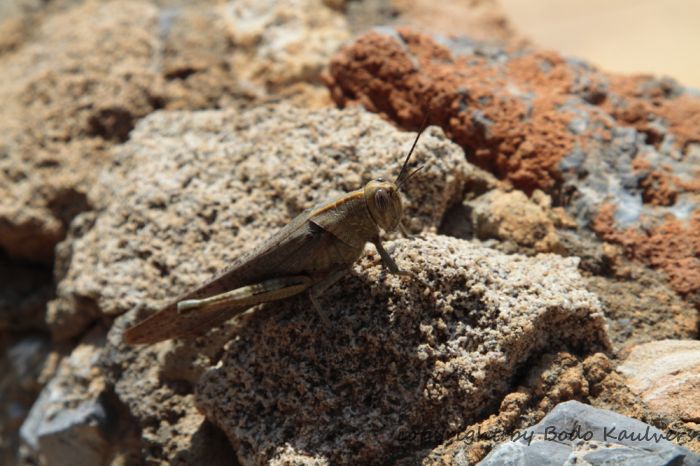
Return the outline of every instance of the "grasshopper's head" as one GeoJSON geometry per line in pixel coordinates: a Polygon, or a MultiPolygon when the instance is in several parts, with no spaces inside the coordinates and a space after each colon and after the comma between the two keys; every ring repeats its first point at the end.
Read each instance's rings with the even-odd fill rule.
{"type": "Polygon", "coordinates": [[[385,181],[381,178],[368,182],[364,188],[364,195],[370,214],[377,225],[386,231],[392,231],[397,228],[401,219],[402,211],[402,205],[398,187],[394,182],[385,181]]]}
{"type": "Polygon", "coordinates": [[[364,188],[364,196],[371,215],[373,219],[379,227],[386,231],[393,231],[399,226],[402,214],[402,204],[399,191],[412,176],[419,171],[423,166],[419,167],[409,174],[407,170],[408,163],[415,147],[423,131],[427,126],[428,120],[427,115],[422,126],[416,137],[403,165],[399,174],[394,182],[386,181],[381,178],[368,182],[364,188]]]}

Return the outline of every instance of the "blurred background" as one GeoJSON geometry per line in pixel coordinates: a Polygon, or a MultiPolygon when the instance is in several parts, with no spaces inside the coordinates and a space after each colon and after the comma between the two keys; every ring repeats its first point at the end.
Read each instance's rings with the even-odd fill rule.
{"type": "Polygon", "coordinates": [[[610,72],[629,73],[649,73],[672,77],[689,86],[700,89],[700,29],[697,24],[700,19],[700,2],[696,0],[535,0],[499,0],[502,6],[516,30],[543,47],[557,50],[565,55],[574,56],[585,59],[610,72]]]}

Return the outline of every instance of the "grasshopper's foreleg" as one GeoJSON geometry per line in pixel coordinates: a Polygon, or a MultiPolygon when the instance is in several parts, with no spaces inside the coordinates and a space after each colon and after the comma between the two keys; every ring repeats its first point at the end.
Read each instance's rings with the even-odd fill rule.
{"type": "Polygon", "coordinates": [[[403,276],[408,276],[417,279],[417,276],[413,273],[409,271],[405,271],[400,269],[393,259],[389,254],[384,248],[379,239],[379,237],[373,241],[374,245],[381,258],[384,265],[389,271],[390,273],[403,276]]]}
{"type": "Polygon", "coordinates": [[[349,268],[344,268],[335,271],[309,288],[309,297],[315,309],[319,315],[324,325],[330,328],[330,321],[318,301],[318,299],[322,293],[339,280],[349,272],[349,268]]]}
{"type": "Polygon", "coordinates": [[[191,312],[204,313],[215,312],[229,307],[246,305],[250,306],[258,304],[287,298],[300,293],[312,286],[313,280],[309,277],[300,275],[270,279],[254,284],[235,289],[221,294],[202,299],[184,300],[177,303],[177,311],[181,314],[186,314],[191,312]]]}
{"type": "Polygon", "coordinates": [[[430,285],[419,277],[414,273],[409,271],[401,270],[389,254],[383,247],[379,238],[376,238],[373,242],[381,258],[384,265],[389,271],[389,273],[394,274],[401,276],[405,276],[410,277],[414,280],[420,283],[429,289],[432,289],[430,285]]]}

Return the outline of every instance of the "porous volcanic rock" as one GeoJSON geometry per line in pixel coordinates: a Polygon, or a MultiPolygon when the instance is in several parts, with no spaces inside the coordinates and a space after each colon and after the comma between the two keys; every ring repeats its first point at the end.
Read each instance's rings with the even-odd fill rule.
{"type": "Polygon", "coordinates": [[[439,443],[501,400],[521,364],[544,348],[568,347],[583,351],[608,347],[604,320],[596,296],[584,290],[576,259],[543,254],[534,258],[499,253],[453,237],[429,235],[411,240],[398,240],[389,244],[398,263],[419,275],[423,283],[387,276],[374,253],[356,264],[353,275],[322,299],[335,325],[324,330],[307,299],[287,303],[276,317],[252,319],[225,350],[221,363],[204,374],[197,387],[197,403],[206,415],[228,434],[243,464],[284,463],[304,456],[304,462],[327,461],[331,464],[378,463],[439,443]],[[424,438],[413,434],[427,430],[431,436],[424,438]]]}

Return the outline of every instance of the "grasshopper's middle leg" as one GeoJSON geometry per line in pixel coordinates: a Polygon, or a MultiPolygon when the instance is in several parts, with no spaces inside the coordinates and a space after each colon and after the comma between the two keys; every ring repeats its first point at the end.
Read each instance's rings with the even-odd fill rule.
{"type": "Polygon", "coordinates": [[[254,284],[238,288],[227,292],[202,299],[184,300],[177,303],[177,313],[184,314],[192,312],[203,313],[215,312],[229,307],[245,305],[251,306],[262,303],[284,299],[299,294],[312,286],[313,280],[307,276],[299,275],[270,279],[254,284]]]}
{"type": "Polygon", "coordinates": [[[349,272],[350,268],[343,268],[330,273],[327,277],[326,277],[319,281],[309,288],[309,297],[314,307],[321,319],[321,320],[326,327],[330,327],[330,321],[318,301],[318,297],[326,290],[349,272]]]}

